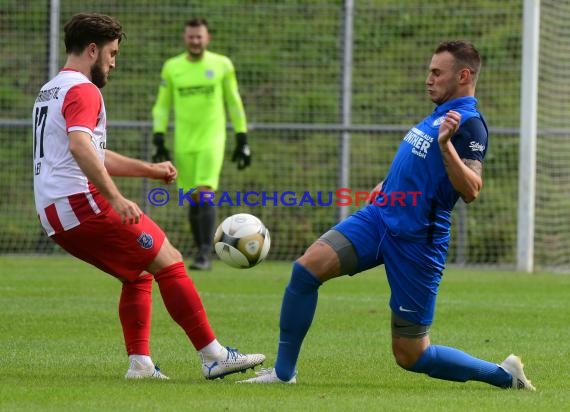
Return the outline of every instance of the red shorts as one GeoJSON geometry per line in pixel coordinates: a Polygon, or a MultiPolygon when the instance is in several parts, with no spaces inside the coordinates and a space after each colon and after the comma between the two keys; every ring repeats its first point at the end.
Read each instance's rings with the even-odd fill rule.
{"type": "Polygon", "coordinates": [[[118,278],[131,281],[136,280],[156,257],[165,239],[165,234],[159,226],[148,216],[143,214],[138,224],[123,224],[119,215],[107,203],[108,207],[102,207],[101,212],[88,218],[72,229],[54,234],[51,238],[65,250],[74,256],[118,278]]]}

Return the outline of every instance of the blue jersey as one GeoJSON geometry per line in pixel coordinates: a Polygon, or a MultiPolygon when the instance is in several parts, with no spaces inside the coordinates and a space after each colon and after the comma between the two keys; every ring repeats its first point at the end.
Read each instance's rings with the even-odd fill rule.
{"type": "Polygon", "coordinates": [[[461,113],[461,122],[457,133],[452,137],[451,142],[462,159],[470,159],[482,161],[487,151],[488,131],[484,119],[476,107],[477,99],[469,96],[451,100],[437,107],[432,114],[410,129],[402,141],[383,184],[382,192],[376,199],[377,211],[393,235],[409,240],[439,244],[450,241],[451,212],[459,197],[459,193],[453,187],[447,175],[438,143],[439,127],[449,109],[461,113]]]}

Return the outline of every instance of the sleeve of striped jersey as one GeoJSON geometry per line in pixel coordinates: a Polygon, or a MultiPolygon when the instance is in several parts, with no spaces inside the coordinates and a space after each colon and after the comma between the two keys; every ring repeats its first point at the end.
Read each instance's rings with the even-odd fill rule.
{"type": "Polygon", "coordinates": [[[81,130],[92,133],[97,124],[101,109],[101,94],[97,87],[91,83],[82,83],[71,87],[66,94],[62,108],[62,114],[66,122],[66,131],[81,130]]]}

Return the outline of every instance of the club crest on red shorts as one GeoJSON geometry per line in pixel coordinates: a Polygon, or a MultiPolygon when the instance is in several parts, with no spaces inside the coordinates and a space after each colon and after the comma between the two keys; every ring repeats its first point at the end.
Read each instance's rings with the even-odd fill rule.
{"type": "Polygon", "coordinates": [[[153,246],[153,239],[151,235],[144,232],[143,231],[139,237],[138,237],[137,241],[143,249],[151,249],[153,246]]]}

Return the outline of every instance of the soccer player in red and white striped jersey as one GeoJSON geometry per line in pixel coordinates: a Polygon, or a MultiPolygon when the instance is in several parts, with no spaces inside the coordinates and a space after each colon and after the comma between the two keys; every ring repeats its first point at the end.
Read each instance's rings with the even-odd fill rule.
{"type": "Polygon", "coordinates": [[[202,358],[202,372],[206,378],[212,379],[253,367],[263,362],[266,356],[259,354],[247,355],[220,344],[211,328],[196,288],[187,274],[180,252],[170,244],[161,228],[149,217],[144,214],[136,203],[124,197],[113,181],[112,176],[148,177],[170,183],[176,179],[177,171],[169,161],[154,164],[123,156],[107,149],[106,116],[104,101],[99,89],[105,86],[110,72],[114,68],[121,41],[124,35],[121,24],[110,16],[92,13],[75,15],[64,25],[67,62],[58,74],[41,88],[33,107],[34,148],[33,152],[34,192],[38,217],[46,233],[67,252],[121,280],[123,285],[119,305],[119,314],[130,364],[125,378],[167,378],[155,366],[150,356],[149,339],[150,331],[152,278],[156,280],[165,305],[170,315],[183,329],[202,358]]]}

